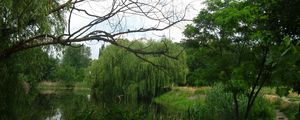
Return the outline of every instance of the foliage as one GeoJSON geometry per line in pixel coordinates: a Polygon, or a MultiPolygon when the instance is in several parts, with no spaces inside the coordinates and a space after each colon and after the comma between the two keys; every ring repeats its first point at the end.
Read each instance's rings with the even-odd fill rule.
{"type": "Polygon", "coordinates": [[[62,65],[58,67],[57,66],[57,70],[55,72],[56,79],[60,79],[58,80],[62,81],[67,84],[72,84],[76,79],[77,81],[76,72],[75,74],[75,69],[73,67],[69,66],[66,66],[62,65]]]}
{"type": "Polygon", "coordinates": [[[289,88],[283,87],[277,87],[276,90],[276,94],[280,96],[280,97],[285,96],[287,96],[289,93],[289,88]]]}
{"type": "Polygon", "coordinates": [[[62,59],[61,58],[61,63],[57,66],[57,70],[53,73],[56,77],[55,79],[59,81],[62,81],[67,84],[65,85],[70,85],[74,83],[75,82],[83,82],[85,78],[85,70],[88,66],[90,63],[91,59],[89,58],[91,53],[90,52],[90,48],[83,45],[74,45],[71,47],[66,47],[64,51],[62,52],[64,53],[62,59]]]}
{"type": "Polygon", "coordinates": [[[182,48],[172,43],[168,40],[162,40],[161,42],[149,41],[147,42],[135,40],[137,41],[118,40],[121,44],[126,45],[138,50],[141,49],[148,51],[156,50],[166,46],[168,47],[169,51],[168,55],[177,57],[178,60],[173,59],[163,55],[150,55],[138,56],[138,55],[112,45],[108,46],[102,51],[99,60],[93,63],[89,69],[89,73],[91,77],[95,82],[93,86],[93,89],[97,96],[103,96],[98,100],[102,100],[105,98],[122,99],[117,97],[118,96],[126,99],[130,101],[132,100],[135,101],[139,98],[151,98],[156,96],[164,92],[164,90],[171,86],[173,84],[185,84],[185,77],[187,73],[187,70],[185,62],[185,54],[182,50],[182,48]]]}
{"type": "Polygon", "coordinates": [[[204,118],[209,120],[224,119],[234,119],[234,114],[232,102],[233,100],[232,95],[229,93],[224,92],[224,87],[220,85],[215,85],[217,86],[213,86],[207,93],[207,96],[205,100],[205,104],[202,106],[200,106],[200,111],[199,116],[200,114],[200,118],[204,119],[204,118]]]}
{"type": "Polygon", "coordinates": [[[24,51],[14,55],[13,58],[5,60],[0,60],[0,76],[2,77],[0,83],[0,92],[1,96],[0,101],[1,108],[0,109],[1,112],[0,119],[17,119],[18,114],[22,114],[23,113],[17,110],[21,110],[18,108],[20,104],[26,104],[31,101],[32,94],[34,94],[35,86],[38,82],[43,80],[47,76],[49,68],[51,70],[51,62],[52,58],[43,50],[40,48],[37,48],[26,51],[24,51]]]}
{"type": "Polygon", "coordinates": [[[296,116],[296,114],[298,111],[298,105],[296,104],[290,104],[290,105],[286,107],[281,109],[281,110],[289,119],[290,120],[297,120],[295,114],[296,116]]]}
{"type": "MultiPolygon", "coordinates": [[[[64,31],[64,25],[63,12],[57,12],[54,14],[50,14],[52,9],[59,6],[59,0],[54,0],[50,2],[46,0],[38,1],[40,0],[6,0],[0,2],[0,17],[1,15],[0,24],[0,40],[1,38],[0,53],[1,59],[7,57],[13,53],[19,51],[22,49],[26,48],[27,43],[33,41],[29,38],[33,38],[41,34],[62,34],[64,31]],[[12,47],[15,49],[10,49],[12,47]]],[[[44,40],[48,39],[46,37],[44,40]]]]}
{"type": "Polygon", "coordinates": [[[89,47],[82,45],[72,45],[74,46],[66,47],[66,48],[63,52],[62,64],[67,66],[71,66],[75,68],[76,71],[80,69],[80,68],[84,68],[88,66],[90,61],[90,58],[89,58],[91,54],[90,51],[90,47],[89,47]]]}
{"type": "MultiPolygon", "coordinates": [[[[225,91],[225,89],[224,85],[219,84],[215,84],[207,93],[207,96],[203,105],[197,106],[191,109],[193,112],[193,118],[197,119],[218,120],[223,120],[234,119],[236,118],[234,108],[233,97],[232,93],[229,93],[225,91]]],[[[250,115],[249,118],[251,120],[273,120],[275,117],[275,108],[262,97],[261,96],[256,99],[256,103],[254,104],[253,111],[250,115]]],[[[240,107],[241,113],[243,113],[247,104],[247,101],[246,96],[241,96],[238,98],[240,107]]]]}
{"type": "Polygon", "coordinates": [[[292,52],[288,52],[284,58],[281,58],[280,63],[281,64],[278,64],[277,68],[274,72],[273,78],[272,78],[275,82],[275,84],[278,84],[282,86],[286,86],[288,90],[290,88],[291,88],[296,92],[300,93],[300,80],[299,74],[300,68],[299,70],[300,63],[299,65],[300,60],[300,56],[299,51],[300,50],[299,45],[295,46],[291,46],[290,49],[292,49],[292,52]]]}
{"type": "MultiPolygon", "coordinates": [[[[194,24],[187,25],[184,33],[187,38],[182,44],[190,49],[187,54],[191,56],[192,60],[188,63],[192,72],[189,76],[190,83],[194,83],[200,81],[205,81],[199,83],[206,84],[211,84],[217,81],[225,83],[225,89],[233,94],[233,99],[236,115],[236,119],[247,119],[259,93],[263,86],[272,85],[276,86],[285,81],[291,81],[286,83],[289,87],[300,88],[298,85],[299,80],[297,75],[299,71],[296,62],[299,57],[297,54],[299,47],[298,43],[299,39],[299,31],[293,28],[299,28],[299,21],[288,20],[281,16],[292,17],[279,12],[277,8],[281,5],[292,5],[291,9],[283,9],[289,11],[292,9],[296,9],[295,5],[299,4],[299,1],[294,0],[287,2],[283,0],[266,0],[258,1],[246,0],[242,1],[236,0],[209,0],[204,3],[208,6],[202,10],[194,20],[194,24]],[[246,112],[240,115],[240,107],[237,103],[240,96],[248,96],[246,112]],[[298,25],[290,26],[292,23],[298,25]],[[293,69],[287,70],[289,68],[293,69]]],[[[297,14],[295,17],[299,17],[297,14]]]]}
{"type": "MultiPolygon", "coordinates": [[[[193,91],[185,90],[182,88],[173,88],[173,90],[169,92],[163,94],[155,98],[154,101],[159,104],[164,106],[169,111],[176,113],[177,112],[187,112],[189,108],[203,104],[204,104],[205,96],[203,93],[199,92],[196,93],[196,90],[194,93],[193,91]]],[[[199,89],[198,91],[200,91],[199,89]]],[[[202,89],[201,91],[203,91],[202,89]]]]}
{"type": "Polygon", "coordinates": [[[50,16],[48,16],[50,10],[58,5],[58,1],[55,0],[50,2],[45,0],[40,1],[38,0],[0,0],[0,17],[1,15],[0,23],[0,37],[1,41],[0,48],[0,75],[1,79],[0,84],[0,95],[1,93],[0,102],[0,119],[17,119],[19,107],[18,105],[24,102],[31,101],[26,99],[31,96],[26,96],[25,94],[28,89],[32,89],[35,83],[39,81],[48,76],[47,72],[51,67],[50,63],[51,59],[45,51],[45,49],[37,47],[35,49],[31,49],[27,51],[23,51],[13,55],[10,54],[14,51],[19,51],[19,49],[25,47],[20,45],[21,44],[20,40],[28,39],[38,34],[57,33],[62,33],[64,28],[62,17],[60,12],[57,13],[50,16]],[[12,50],[7,49],[13,46],[16,48],[12,50]],[[12,56],[5,56],[1,53],[6,53],[6,55],[10,55],[12,56]]]}
{"type": "MultiPolygon", "coordinates": [[[[211,74],[207,72],[207,73],[203,71],[203,68],[213,68],[211,67],[215,64],[206,64],[202,61],[208,61],[207,57],[203,56],[203,54],[208,51],[204,50],[206,49],[188,47],[185,50],[187,54],[187,63],[189,70],[189,72],[187,76],[187,83],[188,85],[199,86],[204,86],[212,84],[215,80],[217,78],[211,77],[208,75],[211,74]]],[[[215,71],[211,71],[209,72],[213,72],[215,71]]]]}

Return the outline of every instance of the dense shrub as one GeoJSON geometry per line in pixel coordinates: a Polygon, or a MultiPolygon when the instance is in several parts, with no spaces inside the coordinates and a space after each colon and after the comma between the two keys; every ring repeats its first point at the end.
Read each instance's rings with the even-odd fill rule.
{"type": "Polygon", "coordinates": [[[287,96],[289,92],[289,88],[285,87],[277,87],[276,90],[276,94],[280,96],[280,97],[285,96],[287,96]]]}
{"type": "MultiPolygon", "coordinates": [[[[275,106],[273,105],[261,96],[258,96],[255,101],[255,103],[251,112],[249,119],[252,120],[274,120],[275,118],[275,106]]],[[[247,101],[248,100],[245,100],[243,101],[244,105],[246,105],[247,101]]],[[[245,108],[247,106],[242,106],[245,108]]]]}
{"type": "Polygon", "coordinates": [[[297,114],[298,110],[298,105],[296,104],[290,104],[290,105],[284,108],[281,108],[281,110],[289,119],[290,120],[297,120],[295,115],[297,114]]]}
{"type": "MultiPolygon", "coordinates": [[[[215,84],[207,93],[207,97],[204,105],[198,106],[193,108],[188,112],[192,112],[192,118],[195,119],[216,120],[224,120],[235,119],[235,115],[233,99],[233,95],[230,93],[224,91],[224,88],[222,84],[215,84]]],[[[272,120],[276,117],[275,116],[274,106],[272,105],[261,96],[258,96],[255,101],[255,103],[250,114],[249,119],[250,120],[272,120]]],[[[243,95],[240,95],[238,99],[240,108],[239,106],[240,115],[243,115],[245,111],[247,103],[247,97],[243,95]]]]}

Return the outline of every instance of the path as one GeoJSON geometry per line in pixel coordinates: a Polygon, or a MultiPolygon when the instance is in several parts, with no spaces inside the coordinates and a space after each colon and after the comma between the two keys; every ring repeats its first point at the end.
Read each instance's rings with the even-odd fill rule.
{"type": "Polygon", "coordinates": [[[288,119],[280,110],[276,110],[276,120],[288,120],[288,119]]]}

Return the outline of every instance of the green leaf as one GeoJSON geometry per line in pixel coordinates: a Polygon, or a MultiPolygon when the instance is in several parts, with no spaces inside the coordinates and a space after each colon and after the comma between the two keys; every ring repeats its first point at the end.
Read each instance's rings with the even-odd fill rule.
{"type": "Polygon", "coordinates": [[[288,48],[282,53],[281,54],[280,56],[282,57],[288,53],[288,50],[289,52],[291,48],[290,47],[288,48]]]}

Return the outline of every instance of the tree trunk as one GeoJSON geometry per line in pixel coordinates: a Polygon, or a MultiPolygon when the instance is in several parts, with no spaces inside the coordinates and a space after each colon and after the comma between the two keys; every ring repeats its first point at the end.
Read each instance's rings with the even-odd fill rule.
{"type": "Polygon", "coordinates": [[[236,120],[240,120],[239,109],[238,101],[237,96],[236,94],[233,94],[234,100],[235,110],[236,120]]]}
{"type": "Polygon", "coordinates": [[[244,116],[244,120],[247,120],[249,115],[252,108],[252,106],[250,105],[248,105],[244,116]]]}
{"type": "Polygon", "coordinates": [[[295,116],[296,120],[300,120],[300,102],[299,104],[299,108],[298,112],[295,116]]]}

